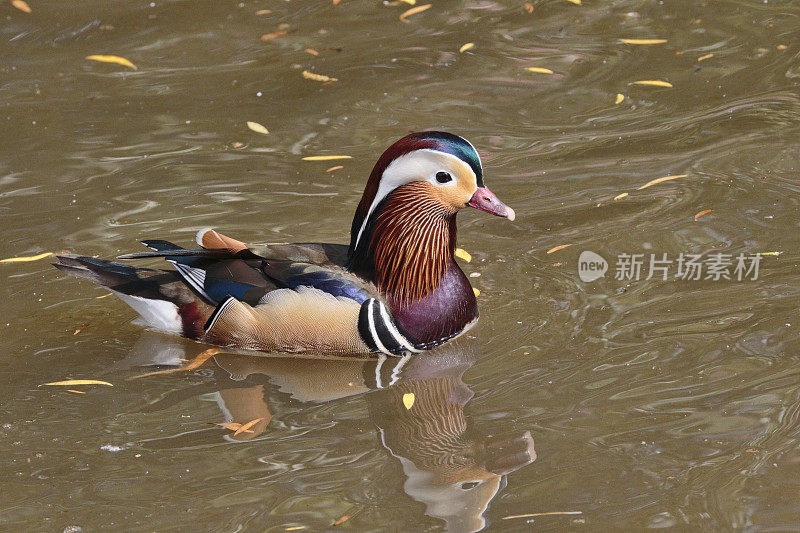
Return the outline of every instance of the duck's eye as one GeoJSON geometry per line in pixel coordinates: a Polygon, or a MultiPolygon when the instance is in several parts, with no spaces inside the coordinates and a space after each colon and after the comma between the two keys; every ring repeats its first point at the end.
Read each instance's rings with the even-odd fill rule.
{"type": "Polygon", "coordinates": [[[447,172],[442,171],[438,172],[437,171],[436,178],[437,182],[442,184],[447,183],[453,180],[452,176],[447,172]]]}

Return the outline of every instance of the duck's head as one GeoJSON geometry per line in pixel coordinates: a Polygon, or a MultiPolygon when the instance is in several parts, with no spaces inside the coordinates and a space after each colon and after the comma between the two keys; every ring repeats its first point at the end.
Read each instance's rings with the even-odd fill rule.
{"type": "Polygon", "coordinates": [[[496,197],[484,184],[483,170],[479,155],[471,143],[462,137],[445,132],[429,131],[409,134],[390,146],[379,159],[372,171],[354,218],[351,233],[351,253],[359,246],[369,223],[376,218],[387,198],[396,193],[404,193],[409,201],[426,200],[430,209],[439,209],[442,214],[453,215],[467,206],[514,221],[515,212],[496,197]]]}
{"type": "Polygon", "coordinates": [[[388,148],[375,165],[353,219],[349,254],[351,266],[362,273],[368,274],[374,270],[381,289],[390,289],[409,284],[421,286],[402,297],[421,297],[426,290],[436,286],[455,245],[455,214],[465,207],[472,207],[488,213],[514,220],[515,212],[503,203],[485,186],[480,158],[474,147],[466,139],[446,132],[428,131],[407,135],[388,148]],[[416,274],[399,272],[413,264],[420,264],[416,274]],[[429,278],[427,283],[413,283],[413,276],[429,278]],[[423,274],[425,263],[433,265],[428,274],[423,274]]]}

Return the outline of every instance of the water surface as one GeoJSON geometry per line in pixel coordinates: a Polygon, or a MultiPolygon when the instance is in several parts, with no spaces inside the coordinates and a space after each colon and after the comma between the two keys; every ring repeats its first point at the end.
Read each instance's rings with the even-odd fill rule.
{"type": "Polygon", "coordinates": [[[5,443],[0,521],[8,529],[58,531],[75,524],[85,531],[275,531],[338,528],[353,530],[478,530],[646,528],[780,530],[797,529],[800,401],[798,354],[798,135],[800,131],[800,7],[797,2],[586,0],[581,6],[559,0],[524,2],[441,2],[400,22],[409,5],[349,0],[340,2],[85,2],[70,4],[30,1],[30,15],[6,4],[2,9],[0,80],[0,212],[4,229],[0,258],[63,250],[107,257],[137,250],[140,238],[167,238],[187,245],[199,227],[213,226],[244,241],[347,241],[351,217],[373,163],[388,145],[411,130],[442,129],[466,136],[483,155],[487,184],[518,213],[513,223],[472,211],[459,215],[459,243],[474,259],[463,267],[480,293],[481,322],[467,337],[405,365],[217,356],[197,370],[130,380],[153,364],[177,364],[205,347],[131,326],[132,312],[100,288],[62,276],[45,262],[3,264],[0,436],[5,443]],[[757,280],[684,280],[675,275],[614,279],[618,254],[714,255],[764,253],[757,280]],[[587,284],[578,277],[578,256],[589,249],[610,261],[605,277],[587,284]],[[80,394],[38,385],[66,378],[106,379],[115,387],[83,387],[80,394]],[[84,60],[93,53],[124,56],[139,69],[84,60]],[[264,419],[237,437],[215,423],[240,422],[264,419]],[[352,155],[342,162],[302,162],[305,155],[352,155]],[[624,45],[619,38],[662,38],[663,45],[624,45]],[[338,78],[327,85],[301,77],[304,70],[338,78]],[[667,81],[672,89],[630,84],[641,80],[667,81]],[[269,136],[247,130],[246,120],[266,125],[269,136]],[[504,519],[516,515],[570,511],[575,513],[504,519]],[[686,175],[639,190],[649,180],[686,175]],[[410,411],[402,403],[409,392],[416,398],[410,411]],[[526,66],[551,69],[552,75],[527,71],[526,66]],[[289,32],[264,42],[261,34],[289,32]]]}

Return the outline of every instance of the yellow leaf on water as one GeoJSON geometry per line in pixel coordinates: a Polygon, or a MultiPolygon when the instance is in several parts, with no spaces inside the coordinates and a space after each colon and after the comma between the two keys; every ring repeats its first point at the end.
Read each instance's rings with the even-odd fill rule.
{"type": "Polygon", "coordinates": [[[526,67],[525,70],[528,71],[538,73],[549,74],[553,74],[553,71],[549,69],[540,67],[526,67]]]}
{"type": "Polygon", "coordinates": [[[707,209],[699,212],[694,216],[694,220],[696,221],[701,217],[709,213],[713,212],[713,210],[711,209],[707,209]]]}
{"type": "Polygon", "coordinates": [[[638,188],[637,190],[641,190],[656,184],[663,182],[672,180],[686,177],[688,175],[670,175],[672,176],[667,176],[655,179],[638,188]]]}
{"type": "Polygon", "coordinates": [[[307,53],[314,56],[319,56],[319,52],[317,50],[309,48],[308,48],[304,50],[307,53]]]}
{"type": "Polygon", "coordinates": [[[333,82],[338,81],[338,79],[324,75],[313,73],[309,71],[305,70],[302,72],[302,76],[306,79],[309,79],[314,81],[325,82],[333,82]]]}
{"type": "Polygon", "coordinates": [[[564,245],[560,245],[552,248],[547,251],[546,254],[550,254],[568,247],[572,246],[572,244],[566,244],[564,245]]]}
{"type": "Polygon", "coordinates": [[[710,58],[714,56],[714,54],[712,53],[708,53],[697,58],[697,60],[698,62],[703,61],[710,58]]]}
{"type": "Polygon", "coordinates": [[[54,254],[50,252],[39,254],[34,256],[20,257],[14,257],[0,260],[0,263],[25,262],[35,261],[54,255],[54,254]]]}
{"type": "Polygon", "coordinates": [[[266,418],[262,417],[250,421],[243,425],[234,432],[234,437],[241,433],[250,431],[250,428],[259,422],[266,418]]]}
{"type": "Polygon", "coordinates": [[[459,53],[462,53],[473,48],[474,48],[475,44],[472,42],[468,42],[470,43],[466,43],[459,48],[459,53]]]}
{"type": "Polygon", "coordinates": [[[23,0],[12,0],[11,4],[16,8],[26,13],[31,13],[32,11],[28,4],[23,0]]]}
{"type": "Polygon", "coordinates": [[[282,30],[280,31],[273,32],[261,35],[260,40],[264,42],[272,40],[289,34],[290,32],[287,30],[282,30]]]}
{"type": "Polygon", "coordinates": [[[410,410],[414,403],[415,399],[415,397],[414,393],[405,393],[402,398],[403,403],[407,410],[410,410]]]}
{"type": "Polygon", "coordinates": [[[785,252],[782,251],[775,251],[771,252],[757,252],[761,255],[768,256],[776,256],[776,257],[785,252]]]}
{"type": "Polygon", "coordinates": [[[306,529],[306,527],[304,526],[293,526],[285,528],[285,531],[294,531],[306,529]]]}
{"type": "Polygon", "coordinates": [[[473,292],[476,298],[477,297],[480,295],[480,290],[476,288],[473,287],[473,292]]]}
{"type": "Polygon", "coordinates": [[[615,100],[615,104],[619,104],[624,101],[625,96],[621,93],[617,93],[615,100]]]}
{"type": "Polygon", "coordinates": [[[189,363],[182,367],[160,371],[156,371],[130,377],[128,380],[132,380],[155,375],[168,374],[192,370],[197,368],[204,364],[207,360],[221,351],[219,348],[211,348],[199,354],[189,363]]]}
{"type": "Polygon", "coordinates": [[[524,6],[525,10],[529,13],[533,13],[534,9],[534,6],[530,3],[525,3],[524,6]]]}
{"type": "Polygon", "coordinates": [[[471,255],[467,252],[464,250],[460,248],[456,248],[454,252],[455,256],[460,258],[467,262],[471,262],[471,255]]]}
{"type": "Polygon", "coordinates": [[[569,2],[577,5],[581,5],[581,0],[566,0],[569,2]]]}
{"type": "Polygon", "coordinates": [[[249,129],[255,132],[263,134],[269,134],[269,132],[266,127],[256,122],[248,121],[246,123],[249,129]]]}
{"type": "Polygon", "coordinates": [[[96,299],[102,299],[108,297],[112,295],[112,293],[109,293],[102,295],[95,298],[96,299]]]}
{"type": "Polygon", "coordinates": [[[327,174],[328,173],[331,172],[344,168],[342,165],[337,165],[326,169],[327,174]]]}
{"type": "Polygon", "coordinates": [[[78,379],[76,380],[68,380],[46,383],[39,386],[65,386],[88,385],[102,385],[114,387],[111,383],[104,381],[89,379],[78,379]]]}
{"type": "Polygon", "coordinates": [[[579,515],[584,514],[580,511],[565,511],[561,512],[555,511],[557,512],[551,512],[531,513],[518,515],[514,515],[503,517],[502,520],[505,520],[519,518],[526,518],[542,516],[559,515],[579,515]]]}
{"type": "Polygon", "coordinates": [[[346,155],[329,155],[325,156],[311,156],[303,157],[302,160],[307,161],[324,161],[344,159],[352,159],[352,156],[346,155]]]}
{"type": "Polygon", "coordinates": [[[139,70],[132,62],[125,58],[119,56],[111,55],[89,55],[84,59],[91,60],[101,62],[109,63],[113,63],[129,67],[135,70],[139,70]]]}
{"type": "Polygon", "coordinates": [[[236,431],[240,429],[242,426],[242,424],[234,422],[229,422],[231,423],[216,423],[216,425],[218,425],[224,428],[228,429],[232,431],[236,431]]]}
{"type": "Polygon", "coordinates": [[[67,393],[68,392],[79,394],[86,394],[86,392],[85,391],[81,391],[72,389],[66,389],[67,393]]]}
{"type": "Polygon", "coordinates": [[[334,6],[338,6],[341,0],[332,0],[332,2],[334,6]]]}
{"type": "Polygon", "coordinates": [[[662,44],[668,41],[665,39],[633,39],[619,38],[620,41],[626,44],[643,45],[662,44]]]}
{"type": "Polygon", "coordinates": [[[257,11],[256,10],[255,15],[266,15],[271,13],[272,11],[269,9],[263,9],[261,10],[257,11]]]}
{"type": "Polygon", "coordinates": [[[400,21],[407,22],[407,17],[420,13],[432,7],[432,4],[425,4],[418,6],[414,7],[402,13],[399,17],[400,21]]]}
{"type": "Polygon", "coordinates": [[[618,200],[626,197],[630,194],[626,192],[627,193],[622,193],[614,197],[614,200],[618,200]]]}
{"type": "Polygon", "coordinates": [[[665,81],[659,80],[641,80],[630,83],[634,85],[655,86],[660,87],[672,88],[674,86],[670,83],[665,81]]]}
{"type": "Polygon", "coordinates": [[[406,3],[410,5],[414,5],[416,4],[416,0],[399,0],[402,2],[406,3]]]}
{"type": "Polygon", "coordinates": [[[344,515],[338,519],[331,525],[336,526],[337,526],[347,521],[350,517],[349,515],[344,515]]]}

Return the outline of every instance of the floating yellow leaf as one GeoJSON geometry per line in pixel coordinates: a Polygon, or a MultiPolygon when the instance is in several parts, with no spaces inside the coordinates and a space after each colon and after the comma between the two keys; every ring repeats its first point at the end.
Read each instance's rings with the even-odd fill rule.
{"type": "Polygon", "coordinates": [[[112,293],[109,293],[102,295],[95,298],[96,299],[102,299],[108,297],[112,295],[112,293]]]}
{"type": "MultiPolygon", "coordinates": [[[[219,423],[215,424],[218,425],[224,428],[228,429],[232,431],[236,431],[240,429],[242,426],[242,424],[234,422],[229,422],[231,423],[219,423]]],[[[248,431],[251,432],[253,431],[248,431]]]]}
{"type": "Polygon", "coordinates": [[[473,287],[473,292],[476,298],[477,297],[480,295],[480,290],[476,288],[473,287]]]}
{"type": "Polygon", "coordinates": [[[255,15],[266,15],[271,13],[272,11],[269,9],[263,9],[261,10],[257,11],[256,10],[255,15]]]}
{"type": "Polygon", "coordinates": [[[324,161],[344,159],[352,159],[352,156],[346,155],[329,155],[325,156],[311,156],[303,157],[302,160],[307,161],[324,161]]]}
{"type": "Polygon", "coordinates": [[[401,0],[399,1],[404,2],[410,5],[414,5],[416,4],[416,0],[401,0]]]}
{"type": "Polygon", "coordinates": [[[313,73],[309,71],[305,70],[302,72],[302,76],[306,79],[309,79],[314,81],[325,82],[333,82],[338,81],[338,79],[324,75],[313,73]]]}
{"type": "Polygon", "coordinates": [[[337,165],[327,169],[326,172],[331,172],[344,168],[342,165],[337,165]]]}
{"type": "Polygon", "coordinates": [[[628,193],[622,193],[614,197],[614,200],[618,200],[626,197],[630,194],[628,193]]]}
{"type": "Polygon", "coordinates": [[[249,129],[255,132],[263,134],[269,134],[269,132],[266,127],[265,127],[259,123],[250,121],[247,121],[246,123],[249,129]]]}
{"type": "Polygon", "coordinates": [[[547,251],[546,254],[550,254],[568,247],[572,246],[572,244],[566,244],[564,245],[560,245],[552,248],[547,251]]]}
{"type": "Polygon", "coordinates": [[[135,70],[139,70],[132,62],[125,58],[119,56],[111,55],[89,55],[84,59],[91,60],[101,62],[109,63],[113,63],[129,67],[135,70]]]}
{"type": "Polygon", "coordinates": [[[89,385],[102,385],[114,387],[111,383],[104,381],[89,379],[79,379],[77,380],[68,380],[46,383],[39,386],[66,386],[89,385]]]}
{"type": "Polygon", "coordinates": [[[86,394],[86,392],[85,391],[81,391],[72,389],[66,389],[67,393],[68,392],[79,394],[86,394]]]}
{"type": "Polygon", "coordinates": [[[581,5],[581,0],[566,0],[569,2],[577,5],[581,5]]]}
{"type": "Polygon", "coordinates": [[[460,258],[467,262],[471,262],[471,255],[467,252],[464,250],[460,248],[456,248],[454,252],[455,256],[460,258]]]}
{"type": "Polygon", "coordinates": [[[234,437],[244,432],[250,431],[250,428],[259,422],[266,418],[262,417],[250,421],[235,430],[234,437]]]}
{"type": "Polygon", "coordinates": [[[31,13],[32,11],[28,4],[23,0],[12,0],[11,4],[16,8],[26,13],[31,13]]]}
{"type": "Polygon", "coordinates": [[[534,6],[530,3],[525,3],[524,6],[525,10],[529,13],[533,13],[534,9],[534,6]]]}
{"type": "Polygon", "coordinates": [[[415,399],[415,394],[413,393],[405,393],[402,398],[403,403],[407,410],[410,410],[414,403],[415,399]]]}
{"type": "Polygon", "coordinates": [[[293,526],[285,528],[285,531],[294,531],[306,529],[306,527],[304,526],[293,526]]]}
{"type": "Polygon", "coordinates": [[[400,15],[399,19],[404,22],[408,22],[406,17],[420,13],[432,7],[432,4],[425,4],[423,5],[417,6],[407,10],[400,15]]]}
{"type": "Polygon", "coordinates": [[[334,6],[338,6],[341,0],[332,0],[332,2],[334,6]]]}
{"type": "Polygon", "coordinates": [[[211,348],[201,353],[193,360],[188,364],[182,367],[160,371],[151,372],[135,376],[127,379],[132,380],[155,375],[168,374],[192,370],[199,367],[207,361],[207,360],[221,351],[219,348],[211,348]]]}
{"type": "Polygon", "coordinates": [[[625,96],[621,93],[617,93],[615,100],[615,104],[619,104],[624,101],[625,96]]]}
{"type": "Polygon", "coordinates": [[[633,85],[638,85],[653,86],[671,88],[674,86],[670,83],[665,81],[659,80],[641,80],[630,83],[633,85]]]}
{"type": "Polygon", "coordinates": [[[553,71],[549,69],[540,67],[526,67],[525,70],[528,71],[538,73],[549,74],[553,74],[553,71]]]}
{"type": "Polygon", "coordinates": [[[283,30],[261,35],[260,40],[265,42],[271,40],[284,36],[290,33],[288,30],[283,30]]]}
{"type": "Polygon", "coordinates": [[[771,252],[759,252],[760,255],[767,256],[776,256],[776,257],[785,252],[782,251],[775,251],[771,252]]]}
{"type": "Polygon", "coordinates": [[[350,517],[349,515],[345,515],[337,519],[333,524],[333,526],[337,526],[347,521],[350,517]]]}
{"type": "Polygon", "coordinates": [[[703,61],[710,58],[714,56],[714,54],[713,53],[710,53],[706,54],[697,58],[697,60],[698,62],[703,61]]]}
{"type": "Polygon", "coordinates": [[[319,52],[317,50],[309,48],[308,48],[304,50],[307,53],[314,56],[319,56],[319,52]]]}
{"type": "Polygon", "coordinates": [[[713,212],[712,208],[698,212],[694,217],[695,222],[696,221],[701,217],[709,213],[713,212]]]}
{"type": "Polygon", "coordinates": [[[621,38],[620,41],[626,44],[642,45],[646,45],[661,44],[668,42],[666,39],[629,39],[621,38]]]}
{"type": "Polygon", "coordinates": [[[584,514],[580,511],[564,511],[562,512],[551,512],[533,513],[518,515],[514,515],[508,516],[501,518],[504,520],[519,518],[526,518],[542,516],[561,515],[579,515],[584,514]]]}
{"type": "Polygon", "coordinates": [[[459,48],[459,53],[462,53],[473,48],[474,48],[475,44],[472,42],[468,42],[470,43],[466,43],[459,48]]]}
{"type": "Polygon", "coordinates": [[[788,47],[788,46],[784,44],[781,44],[776,46],[776,49],[780,51],[786,50],[788,47]]]}
{"type": "Polygon", "coordinates": [[[20,257],[14,257],[0,260],[0,263],[25,262],[35,261],[54,255],[54,254],[50,252],[39,254],[34,256],[20,257]]]}
{"type": "Polygon", "coordinates": [[[663,182],[681,178],[688,176],[686,175],[673,175],[669,176],[663,177],[655,179],[638,188],[637,190],[641,190],[656,184],[663,182]]]}

